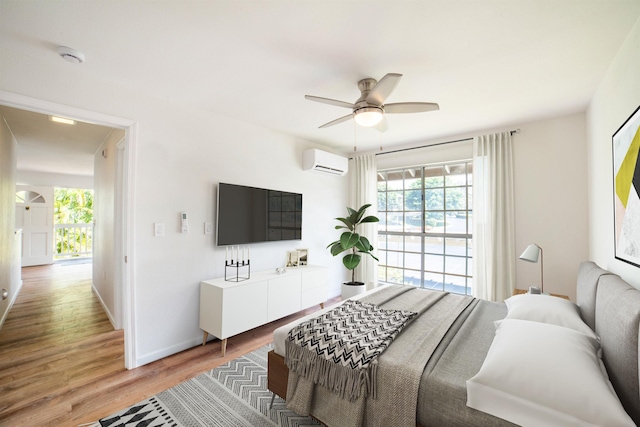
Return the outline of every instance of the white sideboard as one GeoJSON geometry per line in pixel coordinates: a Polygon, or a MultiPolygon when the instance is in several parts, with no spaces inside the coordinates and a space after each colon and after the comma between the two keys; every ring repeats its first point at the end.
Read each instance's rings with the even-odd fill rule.
{"type": "Polygon", "coordinates": [[[320,266],[306,266],[295,268],[290,268],[278,275],[275,270],[253,273],[250,279],[238,282],[226,281],[222,278],[202,281],[200,288],[200,328],[204,331],[203,346],[210,334],[222,340],[222,356],[225,356],[227,338],[289,315],[317,304],[323,305],[326,300],[328,289],[327,268],[320,266]]]}

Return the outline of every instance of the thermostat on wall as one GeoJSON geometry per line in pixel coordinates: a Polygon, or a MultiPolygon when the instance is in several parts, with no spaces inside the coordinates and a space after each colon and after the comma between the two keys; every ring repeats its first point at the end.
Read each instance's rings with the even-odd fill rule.
{"type": "Polygon", "coordinates": [[[182,212],[181,215],[181,232],[184,233],[188,233],[188,221],[187,214],[186,212],[182,212]]]}

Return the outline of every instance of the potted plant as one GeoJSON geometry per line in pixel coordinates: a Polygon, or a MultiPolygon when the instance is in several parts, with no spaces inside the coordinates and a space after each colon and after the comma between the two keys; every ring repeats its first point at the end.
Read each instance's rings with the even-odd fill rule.
{"type": "Polygon", "coordinates": [[[357,210],[347,207],[349,216],[345,218],[334,218],[342,223],[335,226],[335,230],[342,229],[347,229],[341,235],[339,240],[332,242],[327,246],[334,257],[344,252],[348,252],[343,257],[343,263],[346,268],[351,271],[351,281],[343,284],[343,288],[342,297],[346,298],[365,291],[364,282],[355,282],[355,268],[360,264],[361,258],[361,254],[366,254],[378,261],[378,259],[370,252],[374,249],[367,238],[357,233],[358,226],[364,223],[380,222],[378,218],[374,216],[364,216],[366,209],[370,207],[370,204],[365,204],[357,210]]]}

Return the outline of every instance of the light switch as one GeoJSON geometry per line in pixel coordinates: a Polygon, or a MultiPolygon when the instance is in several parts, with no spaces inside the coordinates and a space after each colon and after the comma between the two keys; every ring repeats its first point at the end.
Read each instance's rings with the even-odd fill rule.
{"type": "Polygon", "coordinates": [[[165,235],[165,227],[164,223],[154,223],[154,236],[157,237],[164,237],[165,235]]]}
{"type": "Polygon", "coordinates": [[[213,234],[213,223],[205,222],[204,225],[204,233],[205,235],[209,235],[213,234]]]}

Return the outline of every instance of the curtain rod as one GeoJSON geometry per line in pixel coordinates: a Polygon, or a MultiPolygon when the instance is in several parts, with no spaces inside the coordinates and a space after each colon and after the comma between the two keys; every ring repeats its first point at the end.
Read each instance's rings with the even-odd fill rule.
{"type": "MultiPolygon", "coordinates": [[[[417,149],[430,147],[449,144],[454,143],[469,141],[473,141],[473,138],[466,138],[462,139],[430,144],[420,145],[422,146],[413,147],[382,152],[383,153],[375,153],[375,155],[382,155],[412,150],[417,149]]],[[[509,131],[511,135],[520,133],[520,128],[513,130],[509,131]]]]}

